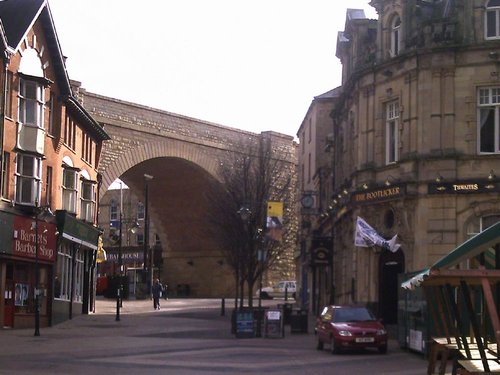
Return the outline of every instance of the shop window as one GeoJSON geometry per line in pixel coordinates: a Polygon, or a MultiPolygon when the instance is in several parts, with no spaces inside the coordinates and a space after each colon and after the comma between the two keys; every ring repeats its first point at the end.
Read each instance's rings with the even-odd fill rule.
{"type": "Polygon", "coordinates": [[[17,264],[14,268],[14,304],[16,313],[27,313],[31,312],[32,308],[31,304],[32,296],[32,291],[31,285],[33,280],[30,279],[30,270],[28,265],[17,264]]]}
{"type": "Polygon", "coordinates": [[[17,154],[16,171],[16,203],[35,206],[35,204],[39,202],[41,174],[41,158],[25,154],[17,154]]]}
{"type": "Polygon", "coordinates": [[[70,245],[61,245],[59,247],[57,261],[57,270],[55,278],[55,285],[54,298],[69,301],[71,296],[71,285],[72,273],[73,269],[71,265],[72,265],[72,257],[71,252],[70,245]]]}
{"type": "Polygon", "coordinates": [[[394,163],[398,161],[398,145],[399,139],[398,135],[399,117],[399,105],[397,101],[393,101],[386,104],[386,164],[394,163]]]}
{"type": "Polygon", "coordinates": [[[500,123],[499,119],[500,115],[499,111],[500,107],[500,87],[492,87],[488,88],[483,88],[479,89],[478,96],[478,145],[479,153],[496,153],[500,152],[500,123]]]}
{"type": "Polygon", "coordinates": [[[500,0],[491,0],[486,2],[485,21],[485,39],[496,39],[500,38],[500,0]]]}
{"type": "Polygon", "coordinates": [[[74,297],[73,302],[82,302],[83,290],[83,275],[84,255],[82,251],[77,251],[76,256],[75,262],[74,281],[74,297]]]}

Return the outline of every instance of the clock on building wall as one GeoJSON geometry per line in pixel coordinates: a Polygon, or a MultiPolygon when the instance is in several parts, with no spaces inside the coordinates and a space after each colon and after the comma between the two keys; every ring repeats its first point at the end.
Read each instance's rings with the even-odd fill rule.
{"type": "Polygon", "coordinates": [[[314,204],[314,200],[313,196],[309,194],[304,194],[301,200],[301,203],[304,208],[311,208],[314,204]]]}

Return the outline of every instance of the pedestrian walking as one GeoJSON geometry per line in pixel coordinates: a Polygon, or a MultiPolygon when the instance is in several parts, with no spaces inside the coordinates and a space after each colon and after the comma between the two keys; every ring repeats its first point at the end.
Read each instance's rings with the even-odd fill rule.
{"type": "Polygon", "coordinates": [[[162,293],[163,288],[160,282],[159,283],[159,279],[155,279],[151,290],[153,298],[153,305],[155,310],[160,310],[160,300],[162,293]]]}
{"type": "Polygon", "coordinates": [[[165,300],[168,300],[168,293],[167,295],[168,289],[168,285],[166,282],[163,286],[163,296],[165,300]]]}

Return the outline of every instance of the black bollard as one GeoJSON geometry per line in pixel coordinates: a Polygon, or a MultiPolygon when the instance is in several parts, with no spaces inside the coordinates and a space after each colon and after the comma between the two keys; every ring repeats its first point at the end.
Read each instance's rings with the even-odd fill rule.
{"type": "Polygon", "coordinates": [[[120,288],[118,288],[117,291],[116,308],[116,316],[115,320],[118,321],[120,321],[120,288]]]}
{"type": "Polygon", "coordinates": [[[221,316],[225,316],[225,298],[223,297],[221,301],[221,316]]]}

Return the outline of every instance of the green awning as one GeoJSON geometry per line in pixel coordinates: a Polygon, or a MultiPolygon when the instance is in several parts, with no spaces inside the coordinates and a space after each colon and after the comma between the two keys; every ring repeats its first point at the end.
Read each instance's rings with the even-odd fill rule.
{"type": "Polygon", "coordinates": [[[465,260],[473,258],[489,249],[500,242],[500,222],[496,223],[463,243],[455,249],[432,265],[430,268],[422,271],[408,280],[402,283],[400,287],[407,289],[413,289],[419,286],[431,272],[432,270],[453,267],[465,260]]]}
{"type": "Polygon", "coordinates": [[[98,241],[101,231],[89,223],[77,219],[66,211],[64,210],[56,211],[56,218],[58,231],[63,238],[94,250],[98,250],[98,241]]]}

